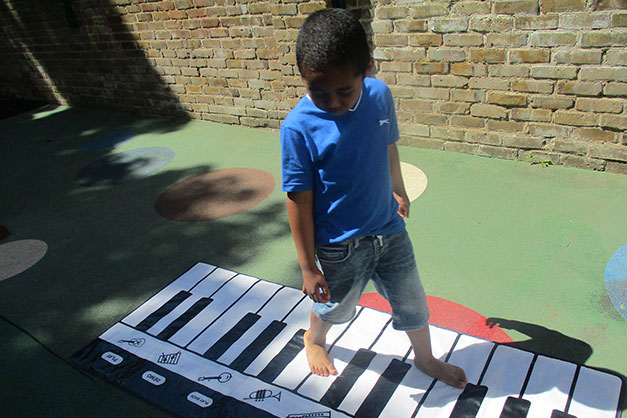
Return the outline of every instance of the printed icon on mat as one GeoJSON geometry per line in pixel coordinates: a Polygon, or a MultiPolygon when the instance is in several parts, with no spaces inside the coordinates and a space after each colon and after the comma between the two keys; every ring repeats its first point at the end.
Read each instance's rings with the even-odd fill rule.
{"type": "Polygon", "coordinates": [[[104,353],[100,357],[113,365],[117,365],[121,363],[123,361],[123,357],[119,355],[109,351],[104,353]]]}
{"type": "Polygon", "coordinates": [[[142,374],[142,379],[156,386],[159,386],[166,382],[166,378],[153,371],[147,371],[142,374]]]}
{"type": "Polygon", "coordinates": [[[281,392],[279,391],[278,393],[274,394],[271,390],[267,389],[261,389],[251,393],[248,398],[244,398],[244,400],[251,400],[251,399],[257,402],[265,401],[265,400],[270,398],[274,398],[280,401],[281,392]]]}
{"type": "Polygon", "coordinates": [[[212,399],[198,392],[192,392],[187,395],[187,400],[203,408],[206,408],[212,405],[213,401],[212,399]]]}
{"type": "Polygon", "coordinates": [[[126,344],[133,347],[140,347],[144,345],[146,340],[143,338],[133,338],[131,339],[125,340],[123,339],[118,341],[119,344],[126,344]]]}
{"type": "Polygon", "coordinates": [[[202,376],[198,378],[198,381],[216,380],[220,383],[225,383],[229,381],[232,377],[232,374],[228,372],[224,372],[217,376],[202,376]]]}
{"type": "Polygon", "coordinates": [[[162,364],[166,364],[177,365],[180,359],[181,353],[181,351],[179,351],[175,353],[167,354],[163,353],[158,357],[157,362],[162,364]]]}
{"type": "Polygon", "coordinates": [[[286,417],[287,418],[331,418],[331,411],[324,411],[322,412],[300,413],[291,414],[286,417]]]}

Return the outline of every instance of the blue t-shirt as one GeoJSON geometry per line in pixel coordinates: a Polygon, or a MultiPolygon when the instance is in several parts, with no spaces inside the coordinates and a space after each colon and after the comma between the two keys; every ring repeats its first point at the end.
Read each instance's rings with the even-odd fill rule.
{"type": "Polygon", "coordinates": [[[339,116],[321,110],[307,97],[302,98],[285,119],[281,127],[282,169],[282,190],[286,192],[314,190],[314,220],[316,245],[322,245],[367,235],[381,235],[395,233],[404,229],[405,223],[398,213],[398,204],[393,195],[389,163],[388,146],[400,139],[391,91],[384,82],[370,78],[365,78],[360,99],[354,108],[339,116]]]}

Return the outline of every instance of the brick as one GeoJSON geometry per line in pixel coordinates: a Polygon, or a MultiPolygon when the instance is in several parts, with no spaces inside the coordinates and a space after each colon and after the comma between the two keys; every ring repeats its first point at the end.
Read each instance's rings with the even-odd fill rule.
{"type": "Polygon", "coordinates": [[[411,62],[403,62],[392,61],[388,62],[380,62],[380,70],[384,72],[412,72],[413,67],[411,62]]]}
{"type": "Polygon", "coordinates": [[[428,56],[429,60],[433,61],[442,62],[461,62],[466,61],[466,53],[463,49],[443,48],[430,48],[428,51],[428,56]]]}
{"type": "Polygon", "coordinates": [[[627,96],[627,83],[611,82],[610,82],[605,85],[604,92],[605,96],[627,96]]]}
{"type": "Polygon", "coordinates": [[[444,37],[444,46],[482,46],[483,44],[483,36],[479,34],[445,34],[444,37]]]}
{"type": "Polygon", "coordinates": [[[511,110],[511,120],[522,121],[549,122],[551,121],[553,111],[545,109],[523,108],[515,108],[511,110]]]}
{"type": "Polygon", "coordinates": [[[408,44],[411,46],[425,47],[432,46],[441,46],[443,43],[443,35],[439,34],[417,34],[413,35],[408,35],[408,44]]]}
{"type": "Polygon", "coordinates": [[[469,22],[467,18],[438,18],[431,20],[430,25],[431,31],[438,33],[465,32],[468,30],[469,22]]]}
{"type": "Polygon", "coordinates": [[[440,74],[448,72],[448,67],[449,67],[448,63],[444,62],[416,62],[414,65],[414,72],[418,74],[440,74]]]}
{"type": "Polygon", "coordinates": [[[470,104],[462,102],[449,102],[443,103],[439,102],[437,106],[438,112],[446,114],[466,114],[469,110],[470,104]]]}
{"type": "Polygon", "coordinates": [[[409,33],[416,32],[425,32],[428,28],[426,20],[397,20],[393,22],[393,29],[397,32],[405,32],[409,33]]]}
{"type": "Polygon", "coordinates": [[[623,82],[627,81],[627,68],[606,67],[602,66],[591,66],[587,67],[583,67],[580,72],[580,80],[591,80],[614,81],[619,81],[623,82]]]}
{"type": "Polygon", "coordinates": [[[490,89],[493,90],[503,90],[507,91],[510,87],[509,81],[505,79],[498,79],[487,77],[472,77],[469,82],[469,87],[473,89],[477,89],[486,90],[490,89]]]}
{"type": "Polygon", "coordinates": [[[597,96],[601,94],[603,87],[601,82],[590,82],[568,81],[559,81],[557,85],[557,93],[562,94],[584,96],[597,96]]]}
{"type": "Polygon", "coordinates": [[[531,99],[531,103],[532,107],[538,108],[553,109],[555,110],[560,109],[568,109],[573,107],[575,102],[574,99],[566,97],[542,96],[533,96],[531,99]]]}
{"type": "Polygon", "coordinates": [[[501,145],[502,141],[501,138],[501,134],[489,133],[484,131],[474,130],[468,130],[465,136],[466,141],[473,143],[478,143],[490,145],[501,145]]]}
{"type": "Polygon", "coordinates": [[[468,83],[468,78],[452,75],[431,75],[432,86],[437,87],[465,87],[468,83]]]}
{"type": "Polygon", "coordinates": [[[447,125],[447,117],[444,115],[432,114],[418,113],[414,115],[414,122],[425,125],[447,125]]]}
{"type": "Polygon", "coordinates": [[[440,16],[444,16],[448,15],[448,2],[431,2],[429,3],[423,4],[409,7],[409,10],[412,18],[424,18],[440,16]]]}
{"type": "Polygon", "coordinates": [[[470,48],[470,62],[482,62],[494,64],[495,63],[504,63],[506,59],[506,54],[505,49],[489,48],[484,49],[474,48],[470,48]]]}
{"type": "Polygon", "coordinates": [[[495,14],[537,14],[538,10],[538,2],[534,0],[503,0],[494,2],[494,8],[493,10],[495,14]]]}
{"type": "Polygon", "coordinates": [[[606,52],[605,61],[605,65],[627,66],[627,50],[624,48],[620,49],[611,49],[606,52]]]}
{"type": "Polygon", "coordinates": [[[589,156],[593,158],[597,158],[609,160],[618,161],[623,163],[627,162],[627,147],[621,145],[613,144],[590,144],[589,152],[589,156]]]}
{"type": "MultiPolygon", "coordinates": [[[[588,144],[584,142],[579,141],[565,138],[555,138],[552,144],[552,148],[554,151],[566,153],[576,154],[583,155],[587,155],[588,151],[588,144]]],[[[577,137],[577,131],[583,128],[577,128],[573,134],[573,138],[577,137]]],[[[588,129],[587,127],[582,129],[588,129]]]]}
{"type": "Polygon", "coordinates": [[[382,7],[377,7],[375,10],[375,17],[378,19],[394,19],[405,18],[409,15],[409,11],[407,7],[393,6],[384,6],[382,7]]]}
{"type": "Polygon", "coordinates": [[[471,115],[475,117],[483,117],[497,119],[503,119],[507,118],[508,114],[506,109],[502,107],[493,105],[476,103],[471,106],[470,111],[471,115]]]}
{"type": "MultiPolygon", "coordinates": [[[[418,137],[410,137],[406,139],[406,145],[414,146],[417,147],[430,149],[443,150],[445,141],[438,139],[418,137]]],[[[403,137],[400,138],[403,139],[403,137]]]]}
{"type": "Polygon", "coordinates": [[[512,121],[492,120],[487,121],[487,129],[491,131],[517,132],[522,133],[525,129],[525,124],[520,122],[512,121]]]}
{"type": "Polygon", "coordinates": [[[391,21],[376,21],[371,23],[372,31],[375,33],[381,34],[390,33],[394,31],[394,23],[391,21]]]}
{"type": "Polygon", "coordinates": [[[460,142],[446,142],[444,145],[444,150],[446,151],[463,153],[470,154],[478,154],[480,151],[480,144],[472,144],[460,142]]]}
{"type": "Polygon", "coordinates": [[[506,32],[510,30],[514,27],[514,17],[496,16],[491,16],[489,17],[475,17],[471,18],[470,23],[470,29],[473,31],[485,33],[494,32],[506,32]]]}
{"type": "Polygon", "coordinates": [[[491,157],[503,159],[514,160],[517,158],[518,151],[514,149],[493,146],[485,145],[481,145],[478,155],[487,157],[491,157]]]}
{"type": "Polygon", "coordinates": [[[550,59],[550,49],[515,49],[510,51],[509,52],[509,58],[511,63],[548,63],[550,59]]]}
{"type": "Polygon", "coordinates": [[[512,83],[512,90],[518,92],[536,93],[549,94],[553,93],[554,89],[554,82],[548,81],[526,80],[513,80],[512,83]]]}
{"type": "Polygon", "coordinates": [[[429,75],[420,75],[414,74],[396,73],[396,82],[401,86],[420,86],[427,87],[431,85],[431,80],[429,75]]]}
{"type": "Polygon", "coordinates": [[[627,27],[627,13],[616,13],[612,15],[611,26],[614,27],[627,27]]]}
{"type": "Polygon", "coordinates": [[[535,66],[531,68],[531,75],[533,78],[544,79],[573,79],[577,78],[578,67],[564,66],[535,66]]]}
{"type": "Polygon", "coordinates": [[[554,62],[557,64],[600,64],[602,57],[602,50],[574,49],[569,49],[567,50],[559,50],[554,53],[554,62]]]}
{"type": "Polygon", "coordinates": [[[600,121],[599,115],[586,112],[581,112],[561,110],[557,110],[554,114],[554,123],[571,126],[598,126],[600,121]]]}
{"type": "Polygon", "coordinates": [[[624,131],[627,130],[627,116],[611,115],[602,115],[600,125],[604,128],[620,130],[624,131]]]}
{"type": "Polygon", "coordinates": [[[623,109],[623,101],[615,99],[601,99],[581,98],[577,98],[575,109],[577,110],[589,112],[608,113],[621,113],[623,109]]]}
{"type": "Polygon", "coordinates": [[[466,127],[475,128],[483,128],[485,123],[484,119],[471,116],[467,116],[453,115],[450,120],[450,126],[466,127]]]}
{"type": "Polygon", "coordinates": [[[426,52],[424,49],[408,48],[384,48],[385,52],[391,56],[391,60],[400,61],[412,61],[410,62],[420,61],[424,60],[426,56],[426,52]]]}
{"type": "Polygon", "coordinates": [[[572,139],[587,141],[604,142],[615,142],[616,138],[616,133],[611,131],[606,130],[599,128],[591,128],[586,127],[582,128],[578,128],[573,131],[572,139]]]}
{"type": "Polygon", "coordinates": [[[559,21],[559,18],[557,14],[549,14],[551,15],[529,16],[516,16],[515,23],[515,28],[521,30],[534,30],[553,29],[557,29],[559,21]]]}
{"type": "Polygon", "coordinates": [[[535,32],[530,36],[529,41],[529,46],[538,47],[547,47],[570,46],[574,46],[577,41],[577,34],[573,32],[560,32],[552,31],[550,32],[535,32]]]}
{"type": "Polygon", "coordinates": [[[502,138],[502,144],[507,147],[522,149],[542,149],[547,141],[543,138],[527,136],[516,136],[504,135],[502,138]]]}
{"type": "Polygon", "coordinates": [[[326,5],[322,2],[305,2],[307,3],[302,3],[298,5],[298,9],[300,13],[300,14],[307,15],[312,13],[318,10],[324,9],[326,5]]]}
{"type": "Polygon", "coordinates": [[[487,103],[500,105],[506,107],[521,107],[527,105],[527,96],[518,94],[505,93],[499,92],[488,92],[487,103]]]}
{"type": "Polygon", "coordinates": [[[401,111],[414,112],[423,112],[432,113],[434,110],[434,106],[432,101],[426,100],[417,100],[401,99],[399,108],[401,111]]]}
{"type": "Polygon", "coordinates": [[[479,64],[464,62],[462,63],[452,63],[450,66],[450,70],[451,74],[455,75],[464,76],[476,76],[480,77],[483,76],[487,76],[487,66],[483,64],[479,64]]]}
{"type": "Polygon", "coordinates": [[[583,47],[596,47],[623,46],[627,44],[627,31],[623,31],[619,32],[615,31],[595,31],[591,32],[585,32],[582,34],[581,45],[583,47]]]}
{"type": "Polygon", "coordinates": [[[486,46],[491,47],[495,46],[500,47],[519,47],[527,45],[527,33],[491,33],[487,35],[486,42],[486,46]]]}
{"type": "Polygon", "coordinates": [[[297,6],[292,4],[272,4],[270,7],[270,11],[273,16],[282,16],[289,15],[293,16],[297,14],[297,6]]]}
{"type": "Polygon", "coordinates": [[[611,18],[610,14],[602,14],[586,12],[582,12],[580,13],[569,13],[561,15],[559,21],[559,28],[564,29],[600,29],[609,28],[611,24],[611,18]]]}
{"type": "Polygon", "coordinates": [[[408,45],[408,36],[401,34],[376,34],[374,37],[374,42],[378,47],[395,46],[402,47],[408,45]]]}
{"type": "Polygon", "coordinates": [[[463,141],[465,137],[466,129],[457,129],[448,127],[438,126],[431,126],[430,132],[431,131],[430,135],[435,138],[445,139],[449,140],[458,141],[463,141]]]}
{"type": "Polygon", "coordinates": [[[585,0],[543,0],[541,4],[541,13],[561,12],[576,11],[585,10],[586,6],[585,0]]]}
{"type": "Polygon", "coordinates": [[[455,101],[469,102],[470,103],[477,102],[480,100],[477,96],[478,92],[473,90],[467,90],[451,89],[451,99],[455,101]]]}
{"type": "Polygon", "coordinates": [[[612,161],[607,161],[607,162],[605,166],[605,171],[618,174],[627,175],[627,163],[624,163],[612,161]]]}
{"type": "Polygon", "coordinates": [[[399,123],[399,132],[404,135],[421,136],[428,137],[430,132],[429,126],[425,125],[420,125],[413,123],[409,124],[403,123],[399,123]]]}
{"type": "Polygon", "coordinates": [[[463,2],[456,3],[451,6],[451,15],[467,15],[480,14],[484,15],[490,13],[490,5],[488,2],[478,1],[465,1],[463,2]]]}
{"type": "Polygon", "coordinates": [[[524,65],[489,65],[488,68],[488,74],[492,77],[528,77],[530,72],[529,67],[524,65]]]}
{"type": "Polygon", "coordinates": [[[553,124],[547,124],[539,123],[537,124],[529,124],[529,129],[528,133],[533,136],[544,137],[567,137],[571,135],[572,128],[565,126],[561,126],[553,124]]]}
{"type": "Polygon", "coordinates": [[[441,88],[419,88],[415,91],[417,99],[418,98],[432,99],[439,100],[448,100],[450,95],[449,93],[449,89],[441,88]]]}

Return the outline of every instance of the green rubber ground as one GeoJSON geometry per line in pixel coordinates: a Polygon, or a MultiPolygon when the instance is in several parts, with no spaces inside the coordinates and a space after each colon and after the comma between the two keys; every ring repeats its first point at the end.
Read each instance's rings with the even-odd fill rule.
{"type": "MultiPolygon", "coordinates": [[[[59,107],[0,121],[0,223],[13,234],[1,243],[22,239],[38,239],[49,244],[46,256],[25,272],[0,282],[0,355],[2,415],[9,417],[39,416],[84,417],[169,416],[158,409],[69,365],[69,357],[198,261],[300,288],[300,276],[285,212],[284,194],[280,190],[280,152],[278,132],[206,123],[150,119],[107,111],[59,107]],[[154,202],[164,190],[186,178],[212,170],[236,167],[258,168],[273,173],[278,186],[267,200],[245,212],[215,221],[184,223],[163,219],[154,212],[154,202]],[[141,180],[110,187],[80,187],[74,177],[83,167],[109,154],[149,146],[168,147],[177,155],[163,171],[141,180]],[[112,151],[82,152],[79,147],[95,135],[117,130],[134,130],[138,136],[112,151]]],[[[612,254],[627,242],[627,178],[620,175],[494,159],[401,146],[401,159],[422,169],[428,177],[428,188],[412,205],[408,226],[427,293],[458,303],[496,321],[522,348],[626,375],[627,323],[611,304],[604,286],[604,269],[612,254]]]]}

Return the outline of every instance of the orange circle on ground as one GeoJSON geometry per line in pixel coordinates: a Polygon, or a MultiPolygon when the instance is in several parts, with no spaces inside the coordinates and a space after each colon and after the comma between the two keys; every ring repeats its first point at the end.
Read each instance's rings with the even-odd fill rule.
{"type": "Polygon", "coordinates": [[[274,177],[269,173],[263,170],[247,168],[230,168],[210,172],[188,178],[173,186],[160,195],[155,204],[155,210],[162,217],[177,221],[198,221],[218,219],[248,210],[267,198],[274,189],[275,185],[274,177]]]}

